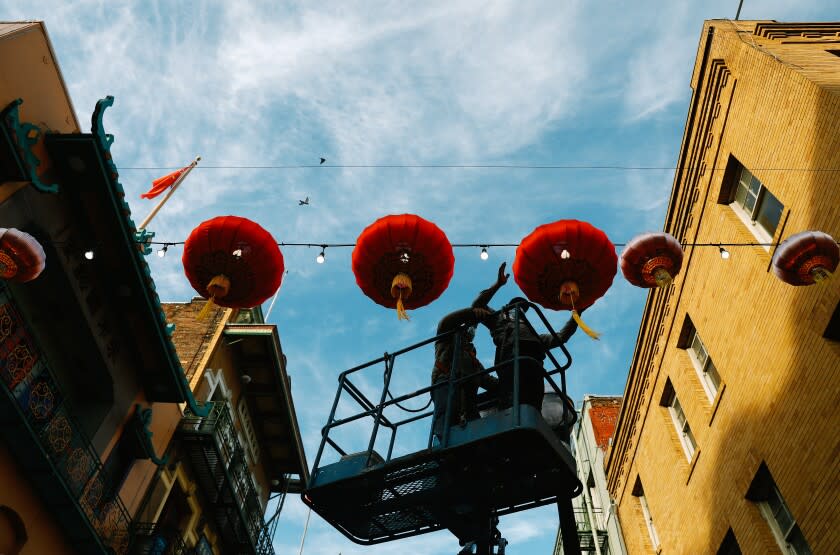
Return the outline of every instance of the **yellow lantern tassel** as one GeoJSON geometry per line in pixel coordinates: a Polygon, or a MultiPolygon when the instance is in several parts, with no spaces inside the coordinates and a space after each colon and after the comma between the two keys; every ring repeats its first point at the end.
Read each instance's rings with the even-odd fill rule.
{"type": "Polygon", "coordinates": [[[828,281],[832,279],[832,273],[827,269],[821,266],[818,266],[812,269],[810,273],[814,280],[814,283],[819,283],[824,281],[828,281]]]}
{"type": "Polygon", "coordinates": [[[198,320],[204,320],[217,305],[214,303],[215,298],[223,298],[228,294],[230,287],[230,279],[220,273],[219,275],[213,277],[207,287],[207,291],[210,293],[210,297],[205,305],[200,312],[197,317],[198,320]]]}
{"type": "Polygon", "coordinates": [[[410,320],[405,309],[403,299],[410,297],[412,290],[412,282],[410,277],[404,273],[398,273],[393,279],[391,287],[391,296],[397,299],[396,310],[397,310],[398,320],[410,320]]]}
{"type": "Polygon", "coordinates": [[[575,309],[573,299],[572,300],[572,309],[571,313],[572,317],[577,324],[587,335],[596,340],[600,340],[600,334],[592,329],[584,322],[579,314],[575,309]]]}
{"type": "Polygon", "coordinates": [[[662,288],[666,288],[673,283],[673,278],[667,270],[661,267],[655,270],[653,274],[657,287],[662,288]]]}

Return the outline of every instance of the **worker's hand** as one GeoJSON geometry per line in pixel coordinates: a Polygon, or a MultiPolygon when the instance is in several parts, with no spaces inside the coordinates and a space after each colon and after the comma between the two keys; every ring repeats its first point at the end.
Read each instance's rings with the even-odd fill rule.
{"type": "Polygon", "coordinates": [[[478,323],[483,323],[486,318],[487,318],[494,313],[487,308],[481,307],[473,308],[473,313],[478,323]]]}
{"type": "Polygon", "coordinates": [[[498,271],[498,275],[496,285],[496,287],[501,287],[507,283],[510,276],[505,273],[506,266],[506,262],[503,262],[500,266],[498,271]]]}

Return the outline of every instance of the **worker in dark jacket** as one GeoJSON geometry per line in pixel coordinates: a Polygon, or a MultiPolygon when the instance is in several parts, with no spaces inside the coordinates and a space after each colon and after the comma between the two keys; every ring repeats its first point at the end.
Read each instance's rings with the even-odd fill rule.
{"type": "MultiPolygon", "coordinates": [[[[492,313],[481,321],[489,330],[496,346],[495,365],[505,363],[497,368],[499,379],[499,408],[504,409],[510,407],[513,401],[513,362],[516,330],[515,317],[516,306],[520,306],[519,339],[519,356],[528,358],[520,358],[520,403],[527,403],[541,410],[544,391],[543,372],[543,362],[547,350],[565,343],[577,329],[577,325],[571,317],[564,327],[556,334],[534,334],[523,320],[524,313],[528,308],[527,299],[516,297],[509,302],[506,310],[492,313]]],[[[506,263],[502,263],[499,269],[496,283],[489,288],[482,291],[471,305],[475,308],[488,308],[488,304],[497,291],[508,282],[509,274],[505,273],[506,263]]]]}
{"type": "MultiPolygon", "coordinates": [[[[461,326],[467,326],[460,332],[435,341],[435,363],[432,373],[432,385],[449,379],[454,363],[455,379],[468,376],[484,371],[484,367],[476,357],[476,351],[473,341],[476,325],[483,319],[489,317],[491,313],[487,308],[464,308],[449,314],[438,323],[437,336],[452,331],[461,326]],[[458,353],[455,352],[457,337],[458,353]]],[[[456,385],[450,412],[450,424],[457,423],[463,424],[468,421],[480,418],[477,406],[477,393],[479,387],[495,392],[499,383],[495,377],[485,374],[475,376],[456,385]]],[[[433,431],[440,440],[443,434],[447,398],[449,389],[445,384],[431,391],[434,407],[433,431]]]]}

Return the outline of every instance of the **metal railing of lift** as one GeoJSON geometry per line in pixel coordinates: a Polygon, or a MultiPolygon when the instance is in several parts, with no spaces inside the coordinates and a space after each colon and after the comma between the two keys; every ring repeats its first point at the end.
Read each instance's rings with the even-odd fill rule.
{"type": "MultiPolygon", "coordinates": [[[[441,340],[451,338],[454,342],[453,354],[459,352],[461,337],[466,325],[416,343],[392,353],[385,353],[380,357],[342,372],[338,378],[339,385],[327,421],[321,432],[322,438],[313,465],[312,480],[316,474],[327,444],[342,457],[349,454],[330,437],[330,432],[337,428],[368,417],[373,418],[373,427],[366,451],[367,465],[371,463],[379,427],[386,427],[392,432],[384,462],[391,461],[398,427],[433,416],[433,409],[398,421],[392,421],[383,414],[385,409],[421,395],[428,394],[441,387],[448,387],[445,421],[450,421],[449,413],[457,385],[482,375],[491,374],[501,367],[513,363],[514,367],[514,392],[513,397],[514,417],[518,423],[519,413],[519,361],[528,357],[519,356],[518,334],[515,334],[514,356],[482,371],[471,373],[460,378],[443,380],[406,394],[389,398],[389,388],[396,360],[401,356],[441,340]],[[373,402],[350,380],[350,376],[379,364],[384,364],[383,387],[378,403],[373,402]],[[335,419],[342,393],[346,393],[363,410],[345,418],[335,419]]],[[[555,393],[567,400],[565,372],[571,365],[573,359],[563,343],[558,348],[565,354],[566,362],[561,365],[548,348],[545,353],[553,368],[544,371],[544,378],[555,393]],[[561,383],[559,387],[552,377],[560,373],[561,383]]],[[[527,303],[545,327],[547,333],[557,335],[540,309],[532,303],[527,303]]],[[[522,308],[526,303],[517,305],[515,326],[520,324],[520,317],[533,334],[538,335],[530,321],[522,315],[522,308]]],[[[448,441],[447,427],[444,427],[443,446],[448,441]]],[[[433,434],[430,428],[427,447],[431,447],[433,434]]],[[[458,364],[459,356],[453,356],[453,366],[458,364]]],[[[457,366],[452,367],[452,376],[457,374],[457,366]]],[[[564,402],[564,420],[567,407],[564,402]]],[[[502,311],[512,308],[506,305],[502,311]]]]}

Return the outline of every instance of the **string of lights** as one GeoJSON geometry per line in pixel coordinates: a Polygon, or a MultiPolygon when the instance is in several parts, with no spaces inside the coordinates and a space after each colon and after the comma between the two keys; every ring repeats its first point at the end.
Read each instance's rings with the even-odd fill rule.
{"type": "MultiPolygon", "coordinates": [[[[694,243],[681,243],[682,248],[695,247],[717,247],[722,258],[727,259],[731,256],[727,248],[750,247],[775,247],[778,243],[758,242],[698,242],[694,243]]],[[[326,260],[326,248],[342,248],[355,247],[356,243],[324,243],[302,242],[279,242],[277,247],[296,247],[319,248],[320,252],[316,257],[316,263],[323,264],[326,260]]],[[[451,243],[452,248],[480,248],[479,255],[482,260],[490,259],[488,249],[496,247],[518,247],[520,243],[451,243]]],[[[183,245],[185,241],[148,241],[143,244],[159,246],[156,254],[160,257],[164,257],[168,251],[169,247],[183,245]]],[[[628,243],[613,243],[617,247],[624,247],[628,243]]],[[[86,258],[90,255],[91,260],[93,250],[85,253],[86,258]]]]}

